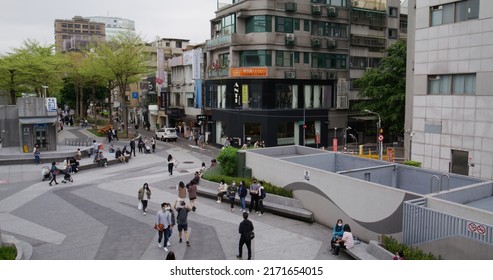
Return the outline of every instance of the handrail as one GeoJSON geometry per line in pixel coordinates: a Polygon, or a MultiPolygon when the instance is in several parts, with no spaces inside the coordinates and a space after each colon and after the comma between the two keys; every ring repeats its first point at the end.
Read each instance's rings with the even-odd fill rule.
{"type": "Polygon", "coordinates": [[[440,176],[440,191],[442,191],[443,182],[442,178],[445,176],[447,179],[447,191],[451,190],[450,189],[450,176],[448,174],[444,173],[440,176]]]}
{"type": "Polygon", "coordinates": [[[433,185],[433,179],[436,178],[437,180],[438,186],[437,184],[438,189],[440,186],[440,179],[437,175],[433,175],[430,180],[430,193],[432,193],[433,185]]]}

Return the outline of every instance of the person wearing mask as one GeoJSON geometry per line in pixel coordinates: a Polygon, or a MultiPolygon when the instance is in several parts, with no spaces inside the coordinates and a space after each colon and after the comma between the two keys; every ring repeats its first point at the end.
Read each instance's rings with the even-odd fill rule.
{"type": "Polygon", "coordinates": [[[186,241],[186,245],[189,246],[191,245],[189,240],[188,229],[188,224],[187,220],[188,218],[188,214],[191,210],[189,206],[187,206],[185,201],[177,199],[175,202],[174,207],[176,209],[177,213],[177,221],[179,236],[179,243],[182,243],[182,232],[184,232],[186,241]]]}
{"type": "Polygon", "coordinates": [[[343,228],[344,232],[342,238],[337,240],[334,245],[336,246],[332,255],[339,255],[340,250],[341,248],[348,249],[352,248],[354,245],[354,239],[351,230],[350,226],[348,224],[344,224],[343,228]]]}
{"type": "Polygon", "coordinates": [[[342,219],[338,219],[336,223],[333,228],[333,232],[331,242],[331,252],[334,248],[334,245],[336,241],[342,238],[344,231],[343,226],[344,228],[344,225],[342,219]]]}
{"type": "Polygon", "coordinates": [[[221,203],[223,197],[227,192],[228,185],[223,181],[225,180],[221,180],[219,185],[218,186],[217,202],[217,203],[221,203]]]}
{"type": "Polygon", "coordinates": [[[227,188],[227,195],[230,201],[230,206],[231,212],[234,212],[234,204],[237,191],[237,188],[236,183],[234,180],[227,188]]]}
{"type": "Polygon", "coordinates": [[[168,171],[170,176],[173,175],[173,169],[176,165],[176,161],[171,154],[169,155],[168,156],[167,161],[168,167],[168,171]]]}
{"type": "Polygon", "coordinates": [[[257,214],[259,213],[258,207],[259,195],[259,193],[260,186],[257,182],[255,178],[250,186],[249,191],[250,189],[251,200],[249,208],[249,212],[251,212],[254,207],[257,214]]]}
{"type": "Polygon", "coordinates": [[[188,190],[189,194],[190,207],[191,205],[192,207],[192,211],[195,212],[197,208],[196,207],[195,205],[197,196],[197,184],[192,180],[189,184],[188,190]]]}
{"type": "Polygon", "coordinates": [[[143,215],[145,216],[147,212],[148,200],[150,200],[151,196],[151,191],[149,188],[148,183],[144,183],[143,187],[139,189],[138,194],[138,198],[141,202],[142,203],[142,207],[143,215]]]}
{"type": "Polygon", "coordinates": [[[169,230],[171,223],[171,215],[167,208],[169,208],[166,203],[162,203],[161,206],[161,210],[157,212],[156,216],[156,220],[154,228],[159,231],[158,232],[158,247],[161,248],[161,241],[164,239],[163,247],[164,251],[168,251],[167,247],[168,241],[169,230]]]}
{"type": "Polygon", "coordinates": [[[240,200],[241,212],[246,212],[246,198],[248,191],[245,185],[245,183],[243,180],[239,182],[241,183],[240,184],[238,189],[238,193],[240,200]]]}

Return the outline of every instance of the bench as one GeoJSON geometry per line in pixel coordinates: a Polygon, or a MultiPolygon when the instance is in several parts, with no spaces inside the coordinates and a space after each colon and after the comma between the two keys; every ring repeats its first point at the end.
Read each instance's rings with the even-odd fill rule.
{"type": "MultiPolygon", "coordinates": [[[[272,194],[267,194],[267,196],[263,202],[264,209],[266,212],[270,212],[274,214],[311,223],[314,222],[314,217],[313,213],[303,208],[303,207],[300,201],[296,199],[285,197],[280,196],[272,194]]],[[[199,186],[197,189],[197,194],[201,196],[217,199],[217,187],[218,183],[213,182],[202,179],[200,179],[199,186]]],[[[235,204],[238,205],[240,201],[238,197],[235,200],[235,204]]],[[[247,197],[246,202],[247,208],[249,205],[249,197],[247,197]]],[[[229,198],[222,201],[229,202],[229,198]]]]}
{"type": "Polygon", "coordinates": [[[394,255],[386,250],[378,244],[378,242],[374,240],[370,240],[370,243],[366,243],[362,242],[353,246],[353,247],[349,249],[344,249],[340,252],[344,252],[352,257],[357,260],[392,260],[394,255]]]}

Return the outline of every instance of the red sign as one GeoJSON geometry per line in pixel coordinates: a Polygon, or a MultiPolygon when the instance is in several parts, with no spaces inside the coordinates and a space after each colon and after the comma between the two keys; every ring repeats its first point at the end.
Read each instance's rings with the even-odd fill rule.
{"type": "Polygon", "coordinates": [[[332,150],[336,152],[338,151],[338,143],[337,138],[333,138],[333,148],[332,150]]]}
{"type": "Polygon", "coordinates": [[[381,133],[378,137],[378,141],[382,142],[384,139],[384,137],[381,133]]]}
{"type": "Polygon", "coordinates": [[[467,227],[468,231],[473,232],[475,232],[481,235],[485,235],[487,230],[486,231],[486,227],[484,225],[478,224],[472,222],[468,222],[467,225],[467,227]]]}

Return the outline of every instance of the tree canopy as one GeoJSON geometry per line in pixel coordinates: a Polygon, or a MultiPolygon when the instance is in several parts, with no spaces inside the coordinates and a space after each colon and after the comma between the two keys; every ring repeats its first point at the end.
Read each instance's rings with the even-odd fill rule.
{"type": "Polygon", "coordinates": [[[386,56],[382,59],[378,68],[374,68],[366,71],[362,77],[355,82],[360,89],[360,96],[364,97],[364,100],[354,105],[353,109],[362,111],[365,109],[379,113],[384,122],[382,126],[389,135],[402,135],[404,128],[405,105],[406,77],[406,40],[399,40],[384,50],[386,56]]]}

